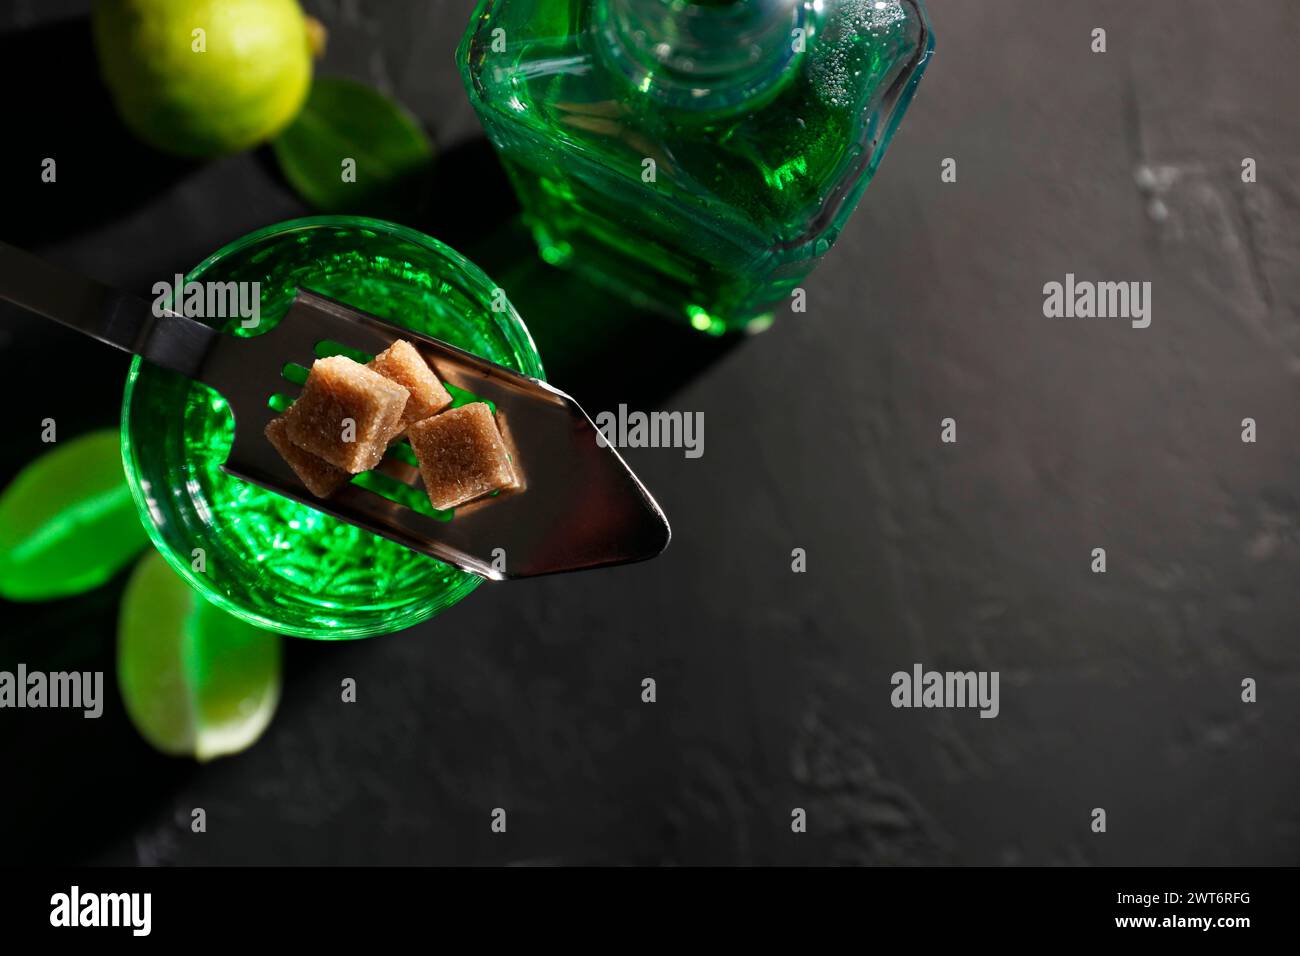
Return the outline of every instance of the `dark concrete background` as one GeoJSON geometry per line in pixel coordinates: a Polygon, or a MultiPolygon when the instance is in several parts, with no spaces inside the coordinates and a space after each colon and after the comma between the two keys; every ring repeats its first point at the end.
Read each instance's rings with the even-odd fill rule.
{"type": "MultiPolygon", "coordinates": [[[[60,713],[1,712],[0,860],[178,863],[625,863],[1300,864],[1300,270],[1300,5],[1287,0],[929,1],[939,48],[909,116],[856,216],[808,287],[808,310],[749,340],[721,345],[635,316],[530,259],[505,185],[467,105],[452,57],[470,2],[308,2],[333,36],[322,72],[351,74],[389,88],[423,119],[444,151],[427,230],[461,248],[503,283],[533,329],[552,378],[591,409],[664,407],[706,413],[704,458],[654,449],[627,453],[674,523],[675,543],[645,566],[485,587],[451,612],[409,632],[347,645],[289,641],[287,686],[275,723],[250,752],[202,767],[157,756],[135,737],[115,696],[98,722],[60,713]],[[917,661],[934,668],[1000,670],[1002,715],[891,709],[889,675],[917,661]],[[1153,325],[1043,318],[1041,287],[1065,274],[1153,282],[1153,325]],[[490,834],[489,810],[508,808],[509,834],[490,834]],[[1091,548],[1107,548],[1109,573],[1089,573],[1091,548]],[[357,678],[359,703],[339,703],[341,678],[357,678]],[[808,809],[808,834],[790,833],[790,808],[808,809]],[[209,833],[189,833],[189,810],[207,809],[209,833]],[[957,419],[959,443],[939,443],[939,421],[957,419]],[[642,677],[657,678],[659,703],[639,702],[642,677]],[[1259,421],[1258,444],[1240,442],[1241,418],[1259,421]],[[791,548],[807,548],[808,573],[790,573],[791,548]],[[1091,808],[1107,808],[1108,833],[1090,833],[1091,808]],[[1240,702],[1243,677],[1259,681],[1259,703],[1240,702]],[[1095,26],[1108,29],[1108,53],[1089,52],[1095,26]],[[958,182],[940,183],[942,158],[958,160],[958,182]],[[1245,156],[1258,160],[1259,182],[1239,181],[1245,156]]],[[[161,160],[124,138],[94,82],[82,2],[0,3],[6,177],[0,182],[0,237],[140,293],[246,231],[305,212],[262,151],[195,167],[161,160]],[[59,149],[58,193],[38,184],[39,158],[59,149]]],[[[15,428],[0,446],[0,482],[42,449],[31,416],[54,415],[66,433],[114,424],[126,361],[8,308],[0,313],[0,405],[15,428]],[[48,347],[66,349],[67,370],[45,364],[48,347]],[[35,406],[31,387],[59,383],[35,406]]],[[[119,581],[82,598],[43,606],[0,605],[0,664],[111,669],[119,581]]]]}

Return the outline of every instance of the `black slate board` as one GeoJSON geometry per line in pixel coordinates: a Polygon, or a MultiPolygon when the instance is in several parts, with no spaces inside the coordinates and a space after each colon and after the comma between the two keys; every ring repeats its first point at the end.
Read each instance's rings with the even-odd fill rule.
{"type": "MultiPolygon", "coordinates": [[[[391,89],[431,128],[442,150],[433,216],[416,224],[466,252],[506,287],[533,329],[552,379],[594,411],[627,405],[705,413],[705,456],[637,449],[627,456],[674,521],[675,543],[657,562],[591,574],[486,587],[444,616],[403,634],[346,645],[289,641],[288,684],[275,723],[251,752],[202,767],[157,756],[135,737],[114,694],[99,722],[64,715],[0,712],[0,748],[10,769],[0,802],[0,859],[146,863],[886,863],[1297,864],[1300,724],[1300,152],[1300,7],[1288,0],[1043,3],[1036,0],[929,0],[939,49],[909,116],[856,216],[808,288],[808,310],[749,340],[721,343],[642,318],[537,262],[516,224],[511,195],[465,100],[452,57],[469,2],[308,2],[332,30],[324,69],[391,89]],[[913,664],[1001,672],[1001,715],[891,708],[890,675],[913,664]],[[1153,282],[1153,326],[1043,318],[1042,285],[1066,275],[1153,282]],[[489,831],[492,808],[509,808],[508,834],[489,831]],[[1090,832],[1091,808],[1107,808],[1109,833],[1090,832]],[[191,808],[207,810],[208,834],[189,832],[191,808]],[[357,679],[359,702],[339,703],[342,678],[357,679]],[[1107,548],[1108,573],[1089,572],[1092,548],[1107,548]],[[1108,29],[1108,53],[1089,51],[1092,28],[1108,29]],[[1258,444],[1239,441],[1244,416],[1258,420],[1258,444]],[[1242,157],[1258,160],[1259,182],[1240,182],[1242,157]],[[1259,681],[1259,703],[1240,702],[1244,677],[1259,681]],[[957,419],[958,443],[938,441],[945,417],[957,419]],[[794,807],[808,810],[808,833],[790,832],[794,807]],[[794,547],[807,549],[808,573],[790,572],[794,547]],[[658,681],[658,703],[639,700],[645,676],[658,681]],[[958,160],[957,183],[939,181],[945,157],[958,160]]],[[[202,165],[162,161],[123,135],[94,79],[82,2],[0,3],[0,67],[6,92],[0,237],[139,293],[250,229],[305,213],[263,151],[202,165]],[[39,157],[60,156],[58,193],[38,182],[39,157]]],[[[67,434],[114,423],[127,361],[8,308],[0,310],[0,403],[10,427],[0,445],[0,482],[40,451],[38,419],[53,415],[67,434]],[[51,348],[69,364],[52,392],[41,362],[51,348]]],[[[110,668],[119,582],[50,607],[0,604],[0,665],[110,668]]]]}

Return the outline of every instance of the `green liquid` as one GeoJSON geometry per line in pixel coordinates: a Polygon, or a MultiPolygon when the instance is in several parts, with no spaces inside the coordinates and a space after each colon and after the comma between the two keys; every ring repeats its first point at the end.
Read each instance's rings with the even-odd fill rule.
{"type": "MultiPolygon", "coordinates": [[[[525,217],[547,262],[566,265],[641,305],[678,315],[709,333],[761,325],[828,251],[873,173],[925,64],[929,34],[909,3],[827,2],[819,15],[810,4],[798,22],[808,35],[805,48],[791,58],[788,19],[771,27],[770,70],[749,67],[730,104],[726,78],[709,80],[701,108],[679,78],[652,67],[630,75],[610,49],[614,2],[569,0],[484,0],[459,53],[468,90],[520,197],[525,217]],[[492,50],[494,29],[505,29],[506,50],[492,50]],[[654,159],[654,182],[645,182],[646,159],[654,159]]],[[[656,7],[637,0],[644,16],[656,16],[656,7]]],[[[681,16],[664,3],[658,17],[681,16]]],[[[707,47],[692,53],[707,68],[707,47]]]]}
{"type": "MultiPolygon", "coordinates": [[[[481,579],[221,471],[233,439],[234,422],[224,399],[209,388],[137,360],[130,375],[124,407],[124,456],[141,514],[165,558],[209,599],[246,620],[290,634],[329,639],[364,636],[409,627],[465,597],[481,579]],[[205,571],[194,570],[194,548],[204,548],[205,571]]],[[[372,220],[345,218],[289,222],[246,238],[201,265],[186,280],[260,282],[262,328],[269,329],[285,313],[297,287],[303,285],[397,324],[434,336],[523,373],[543,377],[534,349],[516,314],[491,311],[492,282],[454,252],[415,232],[372,220]]],[[[286,363],[310,364],[314,356],[285,356],[286,363]]]]}

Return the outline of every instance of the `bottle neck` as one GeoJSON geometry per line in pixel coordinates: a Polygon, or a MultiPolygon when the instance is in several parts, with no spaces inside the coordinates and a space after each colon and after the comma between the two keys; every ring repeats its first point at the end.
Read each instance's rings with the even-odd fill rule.
{"type": "Polygon", "coordinates": [[[642,91],[670,105],[706,110],[736,105],[766,92],[789,74],[791,65],[803,48],[806,11],[802,0],[599,0],[595,28],[611,64],[642,91]]]}

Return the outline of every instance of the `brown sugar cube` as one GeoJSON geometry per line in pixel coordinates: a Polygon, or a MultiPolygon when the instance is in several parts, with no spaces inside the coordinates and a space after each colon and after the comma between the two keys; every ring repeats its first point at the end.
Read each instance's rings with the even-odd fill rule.
{"type": "Polygon", "coordinates": [[[383,457],[389,442],[401,429],[401,417],[409,394],[407,389],[349,358],[340,355],[315,360],[300,396],[285,414],[288,438],[297,446],[354,475],[372,469],[383,457]]]}
{"type": "Polygon", "coordinates": [[[414,346],[406,340],[397,340],[386,350],[376,357],[366,366],[407,389],[410,394],[402,418],[403,427],[436,414],[452,403],[452,397],[444,387],[428,364],[414,346]]]}
{"type": "Polygon", "coordinates": [[[517,474],[509,458],[507,448],[488,405],[480,402],[451,409],[441,414],[412,424],[408,429],[408,437],[416,453],[430,503],[439,510],[453,508],[498,490],[519,488],[517,474]]]}
{"type": "Polygon", "coordinates": [[[349,473],[300,448],[288,438],[285,416],[280,416],[270,422],[265,429],[266,436],[311,493],[321,498],[327,498],[352,478],[349,473]]]}

